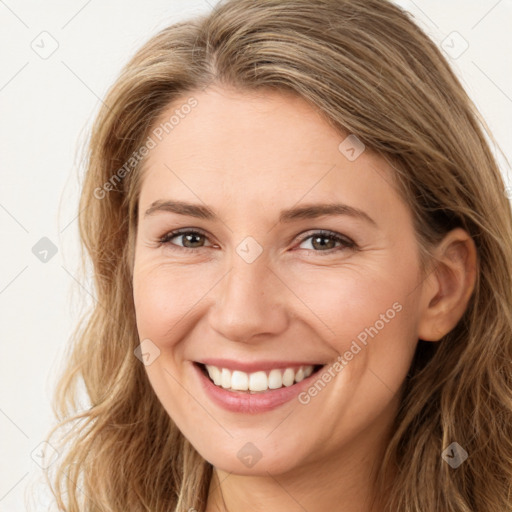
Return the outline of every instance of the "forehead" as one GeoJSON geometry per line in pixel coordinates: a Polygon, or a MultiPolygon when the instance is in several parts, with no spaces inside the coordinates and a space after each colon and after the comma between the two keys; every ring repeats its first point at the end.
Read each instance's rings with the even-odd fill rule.
{"type": "Polygon", "coordinates": [[[400,198],[393,184],[393,171],[384,160],[366,149],[354,160],[349,160],[343,150],[343,144],[349,134],[340,134],[327,122],[315,108],[298,96],[288,93],[269,91],[255,93],[221,89],[209,89],[204,92],[192,93],[173,102],[154,125],[162,127],[193,96],[197,106],[173,117],[175,121],[151,150],[145,163],[140,199],[143,208],[153,201],[170,196],[175,199],[201,201],[222,208],[223,202],[228,201],[230,205],[250,209],[255,205],[279,203],[280,207],[291,206],[299,201],[312,202],[322,201],[356,203],[359,208],[367,207],[374,211],[390,208],[390,202],[398,202],[400,198]]]}

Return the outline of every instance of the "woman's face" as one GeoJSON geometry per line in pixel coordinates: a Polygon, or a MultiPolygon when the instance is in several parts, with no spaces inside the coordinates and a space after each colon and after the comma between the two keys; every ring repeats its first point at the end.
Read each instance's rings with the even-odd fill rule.
{"type": "Polygon", "coordinates": [[[134,268],[134,302],[144,364],[153,389],[174,422],[204,458],[222,470],[242,474],[283,473],[352,458],[372,458],[385,443],[399,403],[400,393],[418,341],[418,315],[422,282],[411,214],[392,184],[392,169],[352,137],[338,135],[302,98],[269,91],[258,95],[210,88],[194,95],[194,108],[181,108],[189,97],[173,104],[160,121],[165,123],[175,113],[172,129],[154,131],[140,196],[134,268]],[[213,380],[205,376],[198,363],[209,364],[213,380]],[[320,205],[345,205],[322,213],[320,205]],[[164,236],[177,229],[180,234],[164,236]]]}

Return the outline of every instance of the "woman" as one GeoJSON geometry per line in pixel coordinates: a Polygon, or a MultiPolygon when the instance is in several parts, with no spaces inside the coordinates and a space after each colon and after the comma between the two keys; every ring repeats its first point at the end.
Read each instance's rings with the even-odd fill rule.
{"type": "Polygon", "coordinates": [[[437,47],[400,8],[384,0],[233,0],[220,3],[209,15],[169,27],[150,40],[128,64],[108,94],[94,126],[80,205],[80,235],[93,263],[98,302],[86,324],[77,330],[68,368],[56,393],[56,410],[63,425],[74,425],[63,438],[52,482],[60,510],[201,511],[453,511],[512,511],[512,215],[500,172],[485,139],[480,116],[437,47]],[[91,404],[80,413],[75,398],[82,378],[91,404]]]}

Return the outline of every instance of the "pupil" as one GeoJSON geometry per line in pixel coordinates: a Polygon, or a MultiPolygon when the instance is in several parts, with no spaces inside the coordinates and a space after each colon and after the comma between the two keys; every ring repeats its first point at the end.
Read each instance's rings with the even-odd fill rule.
{"type": "MultiPolygon", "coordinates": [[[[194,234],[187,234],[189,235],[185,235],[185,239],[190,242],[191,241],[190,239],[196,237],[194,238],[198,238],[202,235],[194,234]]],[[[192,243],[194,243],[193,240],[192,243]]]]}
{"type": "MultiPolygon", "coordinates": [[[[315,237],[313,240],[313,245],[315,248],[315,243],[320,240],[324,240],[328,239],[330,240],[330,244],[324,244],[320,243],[319,245],[324,248],[328,245],[333,245],[331,244],[335,241],[326,236],[321,236],[319,237],[315,237]]],[[[333,247],[328,247],[331,248],[333,247]]]]}

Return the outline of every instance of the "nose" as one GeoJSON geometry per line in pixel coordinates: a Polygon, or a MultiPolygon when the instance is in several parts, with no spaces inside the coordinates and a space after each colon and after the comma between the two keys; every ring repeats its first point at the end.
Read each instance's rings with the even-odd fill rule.
{"type": "Polygon", "coordinates": [[[262,255],[250,264],[242,258],[235,254],[231,267],[225,276],[215,288],[214,302],[209,312],[209,322],[211,327],[226,339],[239,342],[252,343],[255,337],[259,339],[263,336],[270,337],[277,336],[286,330],[289,321],[284,301],[286,287],[276,274],[268,267],[266,258],[262,255]]]}

